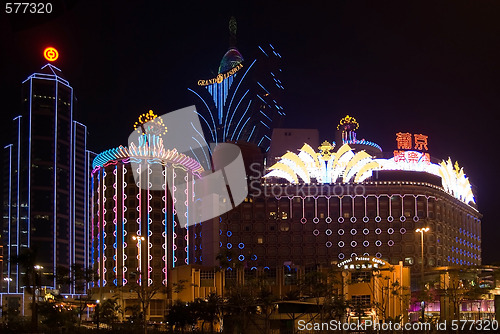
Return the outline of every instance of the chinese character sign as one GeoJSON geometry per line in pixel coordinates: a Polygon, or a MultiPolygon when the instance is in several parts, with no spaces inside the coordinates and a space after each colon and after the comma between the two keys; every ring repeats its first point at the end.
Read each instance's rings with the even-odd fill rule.
{"type": "Polygon", "coordinates": [[[405,150],[406,149],[412,149],[412,135],[409,133],[402,133],[400,132],[396,134],[397,148],[405,150]]]}
{"type": "Polygon", "coordinates": [[[427,144],[427,140],[428,136],[420,134],[414,134],[414,141],[415,145],[414,149],[422,151],[424,150],[427,151],[428,149],[427,144]]]}
{"type": "Polygon", "coordinates": [[[397,149],[400,150],[409,150],[413,149],[421,151],[427,151],[428,149],[427,144],[428,136],[421,134],[416,134],[412,135],[411,133],[406,133],[398,132],[396,133],[397,149]],[[413,137],[413,141],[415,146],[413,148],[412,141],[412,137],[413,137]]]}
{"type": "Polygon", "coordinates": [[[407,162],[416,163],[422,161],[427,164],[431,163],[430,162],[430,157],[428,153],[419,152],[411,151],[404,151],[406,150],[410,150],[427,151],[428,149],[427,143],[428,137],[427,135],[419,134],[415,134],[398,132],[396,134],[397,148],[394,152],[394,162],[407,162]]]}

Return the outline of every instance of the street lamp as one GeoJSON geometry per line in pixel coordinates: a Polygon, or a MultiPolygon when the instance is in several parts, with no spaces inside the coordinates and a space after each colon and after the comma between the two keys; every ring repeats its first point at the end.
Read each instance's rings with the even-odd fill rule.
{"type": "Polygon", "coordinates": [[[39,281],[39,271],[41,271],[44,267],[40,265],[35,265],[33,266],[34,272],[34,278],[33,276],[34,282],[32,300],[32,324],[34,329],[37,330],[38,326],[38,311],[37,298],[38,300],[37,292],[39,293],[38,285],[39,281]]]}
{"type": "Polygon", "coordinates": [[[138,260],[139,278],[139,284],[142,285],[142,251],[141,242],[145,240],[146,239],[142,236],[132,236],[132,239],[137,242],[136,243],[138,250],[138,260]]]}
{"type": "MultiPolygon", "coordinates": [[[[423,228],[419,228],[414,231],[421,234],[421,279],[422,295],[423,297],[424,287],[425,287],[424,282],[424,233],[429,231],[430,229],[429,227],[425,227],[423,228]]],[[[421,312],[422,322],[424,322],[425,316],[425,300],[422,300],[421,305],[421,312]]]]}

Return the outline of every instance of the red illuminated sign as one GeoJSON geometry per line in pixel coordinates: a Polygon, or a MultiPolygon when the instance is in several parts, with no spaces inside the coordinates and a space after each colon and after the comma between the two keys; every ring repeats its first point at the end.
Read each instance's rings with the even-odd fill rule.
{"type": "Polygon", "coordinates": [[[58,51],[54,48],[52,47],[48,47],[44,50],[43,54],[46,60],[53,62],[54,61],[58,59],[59,55],[58,51]]]}
{"type": "Polygon", "coordinates": [[[427,135],[406,133],[398,132],[396,134],[397,150],[394,151],[394,162],[404,162],[417,163],[421,161],[427,164],[430,164],[430,157],[428,153],[419,152],[411,151],[405,151],[410,150],[427,151],[428,149],[427,143],[428,137],[427,135]]]}

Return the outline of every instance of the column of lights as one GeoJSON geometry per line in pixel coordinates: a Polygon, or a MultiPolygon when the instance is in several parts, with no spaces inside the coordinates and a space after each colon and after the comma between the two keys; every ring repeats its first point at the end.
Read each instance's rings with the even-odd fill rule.
{"type": "MultiPolygon", "coordinates": [[[[138,191],[138,195],[137,193],[136,197],[138,200],[138,205],[136,209],[138,213],[138,217],[136,221],[138,225],[136,233],[136,235],[140,236],[142,235],[141,231],[141,210],[142,203],[141,196],[141,182],[142,178],[141,169],[141,164],[138,164],[137,171],[138,179],[139,179],[136,184],[138,191]]],[[[140,283],[142,280],[142,276],[141,255],[139,251],[137,257],[138,263],[138,267],[136,268],[139,272],[139,277],[137,283],[140,283]]],[[[133,240],[137,240],[134,237],[133,238],[133,240]]]]}
{"type": "MultiPolygon", "coordinates": [[[[422,228],[418,228],[414,231],[421,234],[421,286],[423,292],[425,286],[424,283],[424,233],[428,232],[430,229],[429,227],[426,227],[422,228]]],[[[421,321],[424,322],[425,318],[425,300],[422,300],[421,305],[421,321]]]]}
{"type": "Polygon", "coordinates": [[[125,165],[126,164],[122,164],[122,192],[123,198],[122,196],[123,201],[122,210],[122,242],[123,248],[122,267],[122,285],[127,285],[127,280],[125,277],[127,271],[126,262],[127,257],[126,252],[127,244],[125,241],[125,236],[127,235],[127,231],[125,227],[127,220],[125,216],[125,211],[127,211],[126,202],[127,197],[126,192],[126,188],[127,184],[125,180],[125,175],[127,171],[125,165]]]}
{"type": "Polygon", "coordinates": [[[185,191],[186,199],[185,203],[186,209],[185,215],[186,219],[186,234],[185,238],[186,242],[185,252],[186,254],[185,263],[189,265],[189,198],[190,200],[189,191],[189,173],[188,170],[184,179],[186,183],[186,187],[185,191]]]}
{"type": "Polygon", "coordinates": [[[115,278],[113,283],[118,287],[118,175],[117,171],[118,166],[116,164],[113,172],[115,180],[113,186],[115,192],[113,197],[115,204],[113,209],[115,216],[113,221],[114,227],[114,242],[113,246],[114,250],[114,264],[113,271],[115,274],[115,278]]]}
{"type": "Polygon", "coordinates": [[[175,216],[176,212],[175,205],[176,200],[175,195],[176,188],[175,181],[176,174],[174,165],[173,167],[172,165],[172,195],[171,193],[172,199],[172,257],[173,261],[172,263],[172,267],[176,267],[176,260],[177,260],[175,255],[176,245],[176,239],[175,226],[176,228],[175,216]]]}
{"type": "MultiPolygon", "coordinates": [[[[97,171],[97,192],[98,196],[97,201],[97,232],[97,244],[98,248],[97,261],[97,276],[101,278],[101,261],[102,253],[101,246],[102,248],[101,237],[101,210],[102,212],[101,205],[102,200],[101,197],[101,175],[100,171],[97,171]]],[[[102,285],[100,280],[98,280],[98,286],[101,287],[102,285]]]]}
{"type": "Polygon", "coordinates": [[[142,236],[136,235],[138,236],[132,236],[132,238],[135,242],[136,240],[136,245],[138,252],[138,257],[137,255],[138,261],[139,271],[140,275],[139,276],[139,280],[137,283],[140,285],[142,285],[142,279],[141,281],[142,275],[142,246],[141,242],[145,240],[146,239],[142,236]]]}
{"type": "Polygon", "coordinates": [[[152,168],[151,170],[150,166],[148,162],[147,169],[148,172],[147,177],[147,209],[148,207],[147,216],[147,246],[148,244],[147,251],[147,262],[148,270],[147,274],[148,282],[148,286],[153,284],[152,283],[151,278],[150,278],[152,270],[151,264],[152,256],[150,251],[152,247],[151,238],[151,234],[150,225],[152,224],[152,220],[150,216],[151,210],[152,212],[152,208],[150,205],[150,200],[152,199],[152,195],[150,193],[150,189],[152,185],[151,181],[150,180],[150,175],[152,172],[152,168]]]}
{"type": "Polygon", "coordinates": [[[105,194],[106,188],[107,188],[105,184],[106,174],[107,174],[105,170],[103,168],[102,187],[102,279],[102,286],[105,286],[107,282],[106,279],[106,275],[107,271],[105,263],[107,258],[106,255],[105,251],[107,247],[105,242],[106,238],[106,226],[107,224],[105,218],[106,211],[105,206],[106,198],[105,194]]]}
{"type": "Polygon", "coordinates": [[[164,215],[162,223],[164,227],[163,236],[164,243],[163,244],[164,254],[163,259],[164,265],[163,269],[164,277],[163,285],[167,286],[168,272],[168,227],[167,223],[168,219],[167,214],[168,210],[167,209],[168,197],[167,174],[167,166],[165,165],[162,173],[164,177],[164,182],[162,186],[164,191],[164,195],[163,195],[162,199],[164,203],[162,210],[163,215],[164,215]]]}

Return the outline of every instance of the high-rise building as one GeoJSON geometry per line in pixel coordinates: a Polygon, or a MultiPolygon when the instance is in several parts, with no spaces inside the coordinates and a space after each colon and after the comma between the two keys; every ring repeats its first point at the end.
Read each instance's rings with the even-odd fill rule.
{"type": "Polygon", "coordinates": [[[63,76],[61,70],[49,63],[22,82],[22,113],[14,118],[14,134],[12,143],[4,147],[3,224],[2,238],[6,263],[3,271],[2,293],[15,294],[23,294],[23,265],[15,263],[14,258],[29,249],[35,254],[36,264],[42,267],[45,274],[41,284],[49,288],[57,289],[62,293],[80,293],[72,286],[58,286],[53,275],[59,266],[70,268],[74,265],[88,267],[88,218],[86,212],[89,178],[88,168],[91,155],[86,149],[86,126],[74,120],[75,96],[73,88],[63,76]]]}
{"type": "Polygon", "coordinates": [[[284,89],[282,81],[281,56],[272,44],[258,46],[254,56],[245,59],[236,46],[236,20],[232,17],[229,24],[230,36],[230,45],[228,50],[224,55],[219,65],[218,72],[214,77],[198,80],[196,86],[188,89],[194,96],[194,102],[208,141],[215,143],[230,141],[241,141],[255,143],[265,151],[268,151],[271,140],[271,131],[284,119],[285,113],[280,101],[280,96],[284,89]]]}

